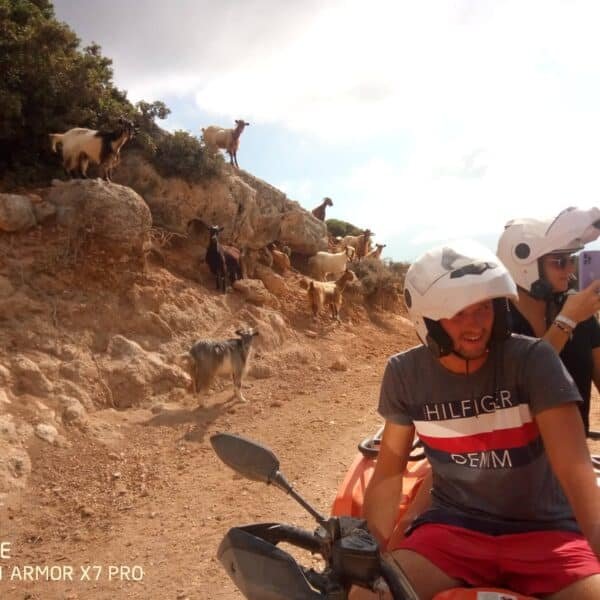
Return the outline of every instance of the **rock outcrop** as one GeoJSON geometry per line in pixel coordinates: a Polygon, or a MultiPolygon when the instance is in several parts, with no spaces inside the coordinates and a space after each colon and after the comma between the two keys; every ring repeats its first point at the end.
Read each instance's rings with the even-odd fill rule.
{"type": "Polygon", "coordinates": [[[137,189],[149,206],[156,224],[178,233],[186,233],[187,223],[194,217],[209,225],[217,224],[225,227],[221,237],[222,241],[241,247],[259,248],[277,239],[295,252],[308,255],[327,248],[327,232],[326,225],[274,187],[246,172],[225,167],[223,176],[194,184],[178,178],[164,178],[144,159],[136,152],[125,153],[114,180],[137,189]]]}
{"type": "Polygon", "coordinates": [[[74,180],[63,182],[55,179],[45,199],[56,207],[56,222],[69,230],[73,236],[87,237],[92,240],[95,246],[113,255],[122,256],[131,258],[142,257],[147,247],[152,218],[149,208],[142,197],[131,188],[97,179],[93,180],[74,180]]]}
{"type": "Polygon", "coordinates": [[[13,194],[4,194],[0,193],[0,231],[13,232],[27,230],[41,223],[54,214],[55,210],[51,204],[34,194],[23,195],[13,194]]]}

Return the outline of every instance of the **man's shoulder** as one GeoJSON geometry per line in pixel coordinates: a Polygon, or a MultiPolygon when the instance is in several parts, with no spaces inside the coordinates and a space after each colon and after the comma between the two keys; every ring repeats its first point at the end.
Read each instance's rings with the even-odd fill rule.
{"type": "Polygon", "coordinates": [[[387,368],[398,374],[413,373],[427,367],[435,360],[430,350],[425,345],[418,345],[399,352],[389,357],[387,363],[387,368]]]}
{"type": "Polygon", "coordinates": [[[536,338],[531,336],[516,333],[512,333],[510,337],[506,341],[506,346],[512,349],[524,349],[526,350],[540,342],[540,338],[536,338]]]}
{"type": "Polygon", "coordinates": [[[389,357],[389,363],[401,363],[414,360],[420,360],[421,356],[430,356],[430,351],[427,347],[422,344],[403,350],[389,357]]]}

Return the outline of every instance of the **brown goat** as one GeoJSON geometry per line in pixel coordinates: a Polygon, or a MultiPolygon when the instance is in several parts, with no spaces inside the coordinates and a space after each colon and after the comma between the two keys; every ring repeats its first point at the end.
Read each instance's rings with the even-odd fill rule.
{"type": "Polygon", "coordinates": [[[202,128],[202,132],[203,139],[206,145],[211,151],[216,152],[218,148],[224,149],[229,154],[230,160],[230,164],[238,168],[237,155],[237,151],[239,148],[239,139],[245,127],[251,124],[242,119],[235,120],[236,126],[234,129],[225,129],[215,126],[210,126],[206,128],[202,128]]]}
{"type": "Polygon", "coordinates": [[[323,221],[325,220],[326,206],[333,206],[333,203],[330,197],[325,197],[320,205],[315,208],[311,211],[313,216],[319,220],[323,221]]]}
{"type": "Polygon", "coordinates": [[[380,259],[382,252],[383,248],[385,248],[387,244],[376,244],[376,248],[367,253],[366,258],[371,258],[380,259]]]}
{"type": "Polygon", "coordinates": [[[355,249],[355,257],[358,261],[363,258],[370,252],[371,237],[375,234],[368,229],[365,229],[363,233],[357,236],[349,235],[345,236],[341,241],[342,248],[350,246],[355,249]]]}
{"type": "Polygon", "coordinates": [[[355,275],[351,270],[346,269],[339,279],[334,282],[326,282],[310,281],[307,292],[310,306],[313,314],[313,318],[317,318],[320,311],[324,306],[328,305],[331,311],[332,319],[340,321],[339,313],[342,303],[343,292],[348,282],[356,279],[355,275]]]}

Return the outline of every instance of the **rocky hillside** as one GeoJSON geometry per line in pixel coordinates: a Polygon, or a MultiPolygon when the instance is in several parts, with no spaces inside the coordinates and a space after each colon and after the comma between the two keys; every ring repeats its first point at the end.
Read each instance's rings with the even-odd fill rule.
{"type": "MultiPolygon", "coordinates": [[[[253,325],[260,331],[250,377],[267,379],[285,360],[314,361],[309,348],[298,351],[298,331],[317,333],[334,326],[325,320],[315,325],[309,317],[302,274],[294,270],[282,274],[263,267],[256,279],[240,281],[227,295],[217,294],[204,260],[207,235],[186,231],[190,218],[225,226],[223,239],[240,247],[258,248],[275,239],[289,246],[298,258],[326,247],[326,227],[276,189],[246,173],[228,170],[224,177],[193,185],[181,180],[163,178],[137,156],[127,155],[118,169],[117,183],[109,184],[99,180],[53,181],[50,187],[19,195],[0,194],[0,483],[0,502],[26,485],[32,469],[29,450],[33,440],[68,449],[74,429],[109,445],[115,434],[114,426],[106,423],[106,411],[140,407],[156,409],[188,397],[189,377],[180,358],[196,338],[229,336],[239,325],[253,325]]],[[[346,323],[368,318],[359,283],[349,287],[342,316],[346,323]]]]}

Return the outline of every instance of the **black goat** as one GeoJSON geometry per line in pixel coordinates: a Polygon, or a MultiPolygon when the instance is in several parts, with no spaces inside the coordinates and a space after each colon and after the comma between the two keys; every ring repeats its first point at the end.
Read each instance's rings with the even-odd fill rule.
{"type": "Polygon", "coordinates": [[[227,289],[227,283],[233,284],[234,281],[242,278],[242,273],[240,263],[240,251],[236,248],[219,243],[218,235],[225,228],[218,226],[210,226],[209,231],[210,236],[208,246],[206,251],[205,260],[216,279],[216,289],[225,293],[227,289]]]}

